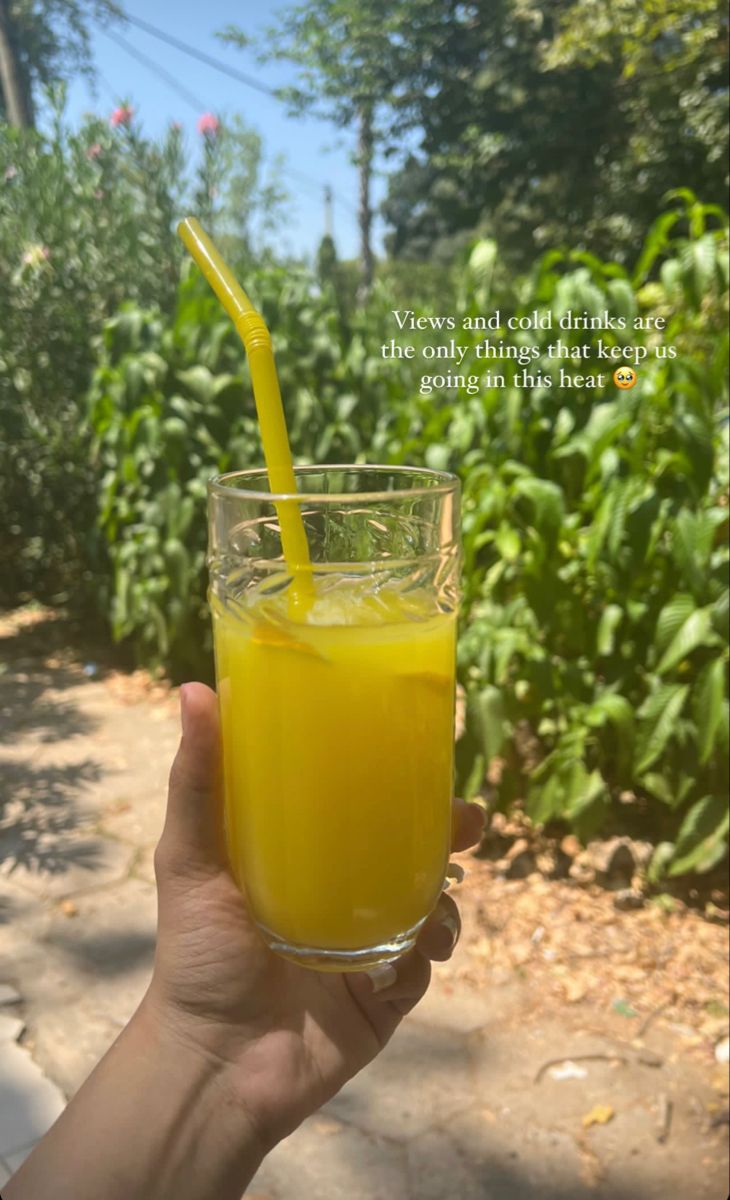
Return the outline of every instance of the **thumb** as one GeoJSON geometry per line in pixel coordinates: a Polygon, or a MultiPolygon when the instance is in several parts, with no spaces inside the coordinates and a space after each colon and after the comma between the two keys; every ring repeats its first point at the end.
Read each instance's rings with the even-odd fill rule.
{"type": "Polygon", "coordinates": [[[226,865],[226,856],[223,817],[220,730],[216,694],[203,683],[187,683],[180,690],[182,737],[170,774],[166,819],[156,858],[158,868],[184,874],[205,868],[217,870],[226,865]]]}

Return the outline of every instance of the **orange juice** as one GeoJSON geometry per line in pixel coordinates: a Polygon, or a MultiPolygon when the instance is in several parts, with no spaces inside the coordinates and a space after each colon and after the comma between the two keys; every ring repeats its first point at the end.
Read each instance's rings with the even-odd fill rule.
{"type": "Polygon", "coordinates": [[[407,931],[414,931],[435,905],[443,884],[449,849],[453,759],[455,614],[435,612],[426,597],[343,577],[328,580],[305,615],[292,622],[285,596],[249,595],[240,603],[212,599],[218,687],[222,720],[227,838],[232,869],[260,927],[283,948],[319,947],[322,951],[352,951],[385,945],[407,931]]]}

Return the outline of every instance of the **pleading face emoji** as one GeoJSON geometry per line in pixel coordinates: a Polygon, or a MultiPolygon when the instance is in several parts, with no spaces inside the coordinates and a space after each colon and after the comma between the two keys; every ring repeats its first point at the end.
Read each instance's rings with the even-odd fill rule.
{"type": "Polygon", "coordinates": [[[633,387],[637,380],[636,372],[633,368],[626,366],[622,366],[617,368],[613,375],[613,383],[620,389],[627,390],[633,387]]]}

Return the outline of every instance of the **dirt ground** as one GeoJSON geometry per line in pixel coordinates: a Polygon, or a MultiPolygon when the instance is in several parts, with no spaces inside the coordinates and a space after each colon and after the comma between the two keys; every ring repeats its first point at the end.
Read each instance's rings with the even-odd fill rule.
{"type": "MultiPolygon", "coordinates": [[[[589,868],[555,871],[555,854],[500,817],[481,853],[457,856],[467,875],[456,887],[465,929],[452,963],[439,968],[431,994],[383,1057],[270,1157],[250,1194],[277,1200],[313,1196],[503,1200],[540,1195],[555,1200],[597,1195],[609,1200],[653,1200],[669,1193],[681,1200],[720,1200],[727,1194],[728,923],[723,890],[697,908],[675,897],[636,895],[631,876],[607,878],[589,868]],[[413,1092],[422,1092],[420,1110],[413,1109],[413,1092]]],[[[114,669],[97,648],[80,648],[63,621],[42,609],[23,609],[0,617],[0,982],[12,982],[24,998],[25,1046],[67,1096],[72,1093],[134,1007],[148,977],[154,940],[154,896],[151,855],[164,808],[164,780],[177,736],[177,694],[163,681],[114,669]],[[124,919],[130,925],[124,939],[114,937],[124,919]]],[[[580,859],[578,846],[564,846],[564,865],[580,859]]]]}

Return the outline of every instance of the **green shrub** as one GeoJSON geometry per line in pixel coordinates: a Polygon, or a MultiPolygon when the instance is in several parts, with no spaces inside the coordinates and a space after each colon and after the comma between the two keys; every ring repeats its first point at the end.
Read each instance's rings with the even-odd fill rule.
{"type": "Polygon", "coordinates": [[[263,177],[261,140],[239,120],[217,124],[204,139],[204,152],[197,171],[190,173],[179,127],[173,125],[158,143],[144,137],[131,109],[122,105],[115,114],[116,126],[92,116],[74,131],[64,123],[62,88],[53,95],[53,119],[49,132],[18,131],[0,122],[0,539],[0,605],[28,598],[66,600],[77,610],[105,589],[110,569],[96,518],[97,475],[91,457],[86,398],[104,323],[126,303],[157,310],[168,324],[176,303],[182,252],[174,224],[192,201],[229,248],[247,249],[252,241],[261,247],[281,216],[282,192],[263,177]]]}
{"type": "Polygon", "coordinates": [[[64,125],[61,96],[50,132],[18,131],[0,122],[0,525],[0,603],[12,603],[25,592],[43,600],[60,594],[76,599],[92,586],[92,570],[102,564],[103,545],[94,528],[93,515],[97,485],[90,463],[89,434],[84,404],[95,356],[95,341],[104,323],[127,297],[168,310],[175,295],[178,253],[171,227],[180,139],[174,132],[160,148],[140,138],[133,125],[114,130],[99,119],[89,119],[74,133],[64,125]]]}
{"type": "MultiPolygon", "coordinates": [[[[332,296],[301,271],[267,268],[246,279],[272,330],[294,452],[299,461],[406,461],[459,470],[464,482],[465,602],[458,671],[468,694],[467,730],[458,747],[459,783],[466,795],[482,790],[489,763],[502,807],[520,799],[536,822],[566,821],[584,838],[612,824],[650,825],[659,841],[654,873],[709,869],[720,858],[727,831],[727,406],[727,275],[724,233],[714,215],[687,197],[653,229],[634,276],[584,254],[547,255],[527,280],[508,281],[489,242],[476,245],[459,281],[458,314],[551,312],[659,316],[667,320],[664,332],[600,333],[605,341],[645,345],[651,350],[632,391],[506,386],[472,397],[459,393],[420,395],[414,362],[382,360],[379,345],[393,335],[395,299],[386,280],[378,284],[366,309],[343,318],[332,296]],[[690,238],[671,240],[680,216],[690,220],[690,238]],[[654,356],[657,341],[676,348],[676,357],[654,356]]],[[[103,360],[94,378],[91,413],[102,477],[101,520],[113,566],[113,623],[116,636],[130,639],[142,661],[165,661],[177,675],[210,669],[204,602],[205,482],[216,471],[260,463],[261,451],[242,349],[217,304],[196,276],[181,285],[174,322],[130,306],[106,326],[103,360]]],[[[533,370],[554,371],[545,349],[552,334],[537,330],[514,338],[539,347],[533,370]]],[[[572,346],[590,339],[585,332],[560,334],[572,346]]],[[[475,345],[485,334],[458,334],[475,345]]]]}
{"type": "MultiPolygon", "coordinates": [[[[466,485],[464,525],[468,619],[460,645],[460,668],[468,693],[468,732],[459,749],[462,784],[468,795],[481,788],[487,763],[497,755],[505,760],[497,790],[502,807],[521,797],[533,821],[567,820],[583,839],[608,826],[648,828],[663,841],[653,865],[654,875],[709,869],[723,856],[728,826],[728,701],[727,259],[724,233],[705,231],[702,206],[692,206],[696,236],[667,246],[668,221],[655,228],[633,281],[617,268],[580,255],[580,264],[547,256],[515,311],[588,312],[665,317],[662,344],[676,347],[676,358],[650,356],[638,367],[639,383],[629,392],[607,387],[603,394],[540,388],[493,393],[471,411],[455,411],[442,436],[450,466],[462,461],[466,485]],[[658,282],[644,282],[654,254],[665,255],[658,282]]],[[[651,352],[658,335],[633,333],[600,336],[649,346],[651,352]]],[[[530,334],[525,340],[542,347],[554,334],[530,334]]],[[[534,366],[555,373],[555,363],[542,356],[534,366]]],[[[585,341],[585,334],[563,334],[567,344],[585,341]]]]}

